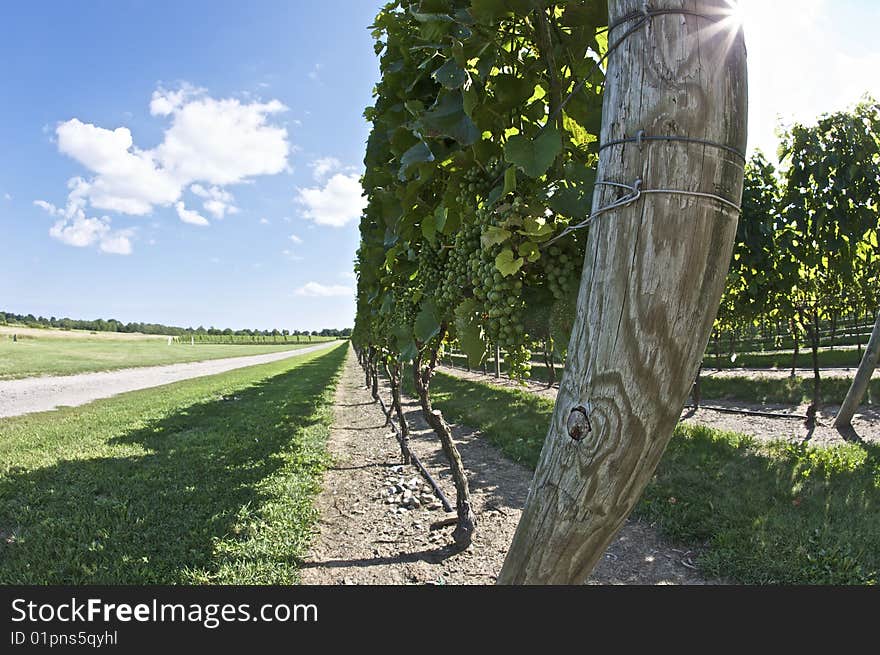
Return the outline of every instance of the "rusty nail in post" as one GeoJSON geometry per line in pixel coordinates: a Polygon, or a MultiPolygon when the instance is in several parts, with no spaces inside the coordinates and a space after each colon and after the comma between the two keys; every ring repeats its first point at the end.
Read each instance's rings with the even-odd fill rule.
{"type": "Polygon", "coordinates": [[[591,431],[591,427],[586,408],[582,406],[577,406],[571,410],[570,414],[567,421],[567,427],[569,436],[575,441],[580,441],[591,431]]]}

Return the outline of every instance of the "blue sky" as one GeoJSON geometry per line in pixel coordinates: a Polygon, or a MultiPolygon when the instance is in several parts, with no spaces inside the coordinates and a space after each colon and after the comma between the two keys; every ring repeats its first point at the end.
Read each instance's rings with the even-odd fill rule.
{"type": "Polygon", "coordinates": [[[350,183],[360,174],[368,127],[362,117],[379,72],[368,28],[381,3],[364,0],[323,0],[319,2],[150,2],[6,3],[0,34],[0,243],[0,310],[81,318],[108,317],[183,325],[304,329],[351,326],[353,314],[351,269],[357,242],[358,195],[350,183]],[[71,178],[84,180],[78,193],[67,187],[71,178]],[[129,129],[132,148],[126,152],[125,134],[116,128],[129,129]],[[214,141],[232,141],[215,152],[214,141]]]}
{"type": "MultiPolygon", "coordinates": [[[[369,0],[222,2],[23,2],[5,4],[0,32],[0,238],[0,309],[36,314],[239,328],[315,329],[351,326],[354,312],[352,262],[357,245],[357,218],[362,202],[357,184],[368,127],[361,117],[379,72],[368,26],[382,3],[369,0]]],[[[805,120],[850,104],[867,90],[880,97],[880,46],[873,34],[880,18],[880,4],[872,0],[744,0],[750,74],[750,150],[758,146],[773,156],[777,121],[805,120]]]]}

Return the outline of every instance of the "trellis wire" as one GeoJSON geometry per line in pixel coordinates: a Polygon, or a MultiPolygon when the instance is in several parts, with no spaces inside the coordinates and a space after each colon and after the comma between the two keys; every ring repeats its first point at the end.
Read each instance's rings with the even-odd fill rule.
{"type": "Polygon", "coordinates": [[[597,210],[588,216],[582,221],[576,224],[567,226],[561,233],[541,245],[542,250],[571,233],[589,226],[595,218],[606,212],[631,204],[639,199],[642,195],[651,194],[668,194],[690,196],[711,199],[722,203],[738,212],[742,211],[742,207],[729,199],[713,193],[675,189],[641,189],[642,181],[640,177],[631,185],[606,181],[599,181],[594,184],[598,186],[609,186],[623,188],[629,190],[630,194],[619,199],[597,210]]]}
{"type": "Polygon", "coordinates": [[[704,139],[671,135],[647,135],[644,130],[639,130],[634,137],[622,138],[609,141],[601,144],[598,149],[599,152],[609,147],[629,143],[634,143],[641,149],[643,142],[653,142],[664,141],[690,143],[712,147],[726,151],[735,155],[745,164],[747,155],[738,149],[731,146],[704,139]]]}

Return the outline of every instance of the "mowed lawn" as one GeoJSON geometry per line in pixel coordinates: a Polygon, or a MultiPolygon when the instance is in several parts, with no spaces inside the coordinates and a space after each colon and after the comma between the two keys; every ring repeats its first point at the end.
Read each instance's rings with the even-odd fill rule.
{"type": "Polygon", "coordinates": [[[209,344],[199,345],[177,344],[169,345],[163,340],[140,340],[32,338],[24,338],[14,342],[8,338],[1,338],[0,343],[0,380],[50,375],[66,375],[85,372],[114,370],[131,367],[159,365],[270,353],[307,347],[314,344],[254,345],[223,345],[209,344]]]}
{"type": "Polygon", "coordinates": [[[289,584],[298,581],[297,564],[307,547],[316,513],[312,505],[327,458],[325,444],[332,418],[333,393],[348,345],[341,346],[286,360],[117,396],[79,407],[0,420],[0,584],[289,584]]]}
{"type": "MultiPolygon", "coordinates": [[[[746,436],[685,423],[677,425],[675,435],[633,514],[658,526],[667,537],[699,548],[698,565],[707,576],[751,584],[877,584],[880,580],[880,446],[864,443],[825,447],[779,442],[765,444],[746,436]]],[[[552,413],[554,401],[522,390],[502,388],[438,373],[431,384],[433,404],[450,419],[478,429],[507,456],[533,469],[537,465],[552,413]]]]}

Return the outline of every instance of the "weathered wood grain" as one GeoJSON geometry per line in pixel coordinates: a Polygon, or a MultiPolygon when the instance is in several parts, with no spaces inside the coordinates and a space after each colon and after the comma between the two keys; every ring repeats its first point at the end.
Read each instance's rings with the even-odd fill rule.
{"type": "MultiPolygon", "coordinates": [[[[499,578],[501,584],[581,583],[585,580],[632,509],[657,466],[678,419],[709,338],[728,269],[738,218],[736,210],[708,198],[651,194],[626,207],[603,214],[591,225],[567,364],[552,421],[519,527],[499,578]],[[587,409],[591,430],[581,441],[573,441],[565,428],[573,407],[587,409]]],[[[602,142],[634,136],[642,129],[649,135],[677,135],[713,141],[744,150],[746,143],[747,88],[743,36],[732,22],[720,31],[717,22],[690,15],[673,14],[653,17],[647,26],[631,35],[609,58],[603,111],[602,142]]],[[[630,184],[639,177],[645,189],[679,189],[717,194],[740,203],[744,162],[725,150],[689,143],[657,142],[612,146],[601,152],[597,179],[630,184]]],[[[716,15],[728,4],[723,0],[657,0],[651,8],[676,8],[716,15]]],[[[642,1],[609,0],[610,20],[642,8],[642,1]]],[[[594,197],[594,210],[619,198],[622,191],[599,186],[594,197]]],[[[631,23],[614,30],[611,40],[623,33],[631,23]]]]}

